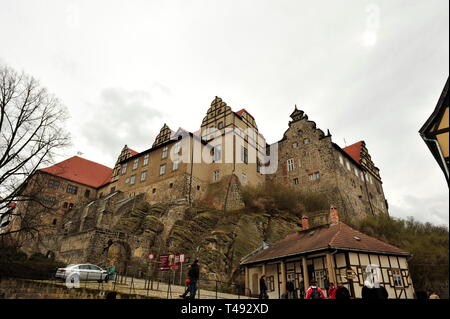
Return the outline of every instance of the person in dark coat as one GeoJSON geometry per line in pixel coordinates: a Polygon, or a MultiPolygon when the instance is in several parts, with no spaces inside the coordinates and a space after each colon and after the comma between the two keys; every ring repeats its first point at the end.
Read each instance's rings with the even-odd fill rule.
{"type": "Polygon", "coordinates": [[[291,278],[288,278],[288,280],[286,284],[287,299],[295,299],[295,288],[294,283],[291,278]]]}
{"type": "Polygon", "coordinates": [[[265,280],[265,275],[262,275],[260,279],[259,284],[260,290],[259,299],[268,299],[267,291],[268,289],[265,280]]]}
{"type": "Polygon", "coordinates": [[[370,288],[365,285],[362,289],[362,298],[365,299],[370,299],[377,300],[384,299],[388,299],[388,293],[384,286],[380,285],[379,287],[374,287],[370,288]]]}
{"type": "Polygon", "coordinates": [[[342,282],[338,282],[337,287],[335,294],[335,299],[346,300],[350,299],[350,294],[348,289],[344,286],[342,282]]]}
{"type": "Polygon", "coordinates": [[[200,261],[196,260],[195,260],[191,266],[188,272],[189,281],[188,288],[185,292],[184,294],[180,295],[180,297],[184,298],[195,299],[195,297],[197,289],[200,272],[200,268],[198,262],[200,261]],[[189,293],[189,296],[186,295],[189,293]]]}

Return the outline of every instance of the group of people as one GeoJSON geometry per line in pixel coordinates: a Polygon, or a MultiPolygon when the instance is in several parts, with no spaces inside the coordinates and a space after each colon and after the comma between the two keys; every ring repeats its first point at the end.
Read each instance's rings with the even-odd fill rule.
{"type": "MultiPolygon", "coordinates": [[[[343,283],[339,282],[336,287],[333,282],[328,284],[327,293],[327,297],[321,288],[317,286],[317,282],[313,280],[310,287],[307,289],[306,294],[303,293],[303,289],[300,289],[300,299],[335,299],[342,300],[351,298],[349,290],[345,287],[343,283]]],[[[362,293],[362,297],[366,299],[387,299],[388,296],[385,288],[381,286],[380,287],[371,289],[364,287],[362,293]]],[[[285,298],[290,299],[297,299],[296,291],[294,283],[290,277],[286,284],[286,293],[285,298]]],[[[260,289],[259,299],[268,299],[268,290],[265,279],[265,275],[260,277],[259,285],[260,289]]]]}

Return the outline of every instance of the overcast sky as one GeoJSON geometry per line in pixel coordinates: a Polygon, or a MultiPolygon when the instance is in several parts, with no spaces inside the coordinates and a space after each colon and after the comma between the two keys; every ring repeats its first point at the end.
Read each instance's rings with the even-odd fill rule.
{"type": "Polygon", "coordinates": [[[380,169],[386,196],[390,204],[390,215],[398,217],[412,216],[419,220],[448,225],[449,219],[448,189],[443,173],[417,132],[433,110],[448,76],[449,62],[449,0],[395,1],[298,1],[264,1],[260,0],[218,1],[161,0],[157,1],[34,1],[0,0],[0,26],[2,33],[0,48],[0,61],[37,78],[68,107],[71,117],[67,125],[73,136],[73,147],[65,152],[64,156],[76,155],[79,150],[87,158],[112,167],[124,143],[139,152],[149,148],[162,125],[166,123],[175,131],[179,126],[192,131],[197,131],[212,100],[217,95],[236,111],[244,107],[255,117],[259,128],[269,143],[277,142],[287,128],[290,114],[296,103],[323,130],[330,129],[334,141],[342,147],[364,139],[375,164],[380,169]]]}

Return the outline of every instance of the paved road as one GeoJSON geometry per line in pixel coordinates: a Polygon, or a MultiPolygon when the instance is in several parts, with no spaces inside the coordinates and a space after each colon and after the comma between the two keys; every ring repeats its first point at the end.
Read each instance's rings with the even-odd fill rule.
{"type": "MultiPolygon", "coordinates": [[[[115,291],[126,294],[134,294],[156,298],[167,299],[181,299],[180,295],[185,291],[185,286],[171,285],[169,290],[168,284],[153,282],[153,289],[145,289],[146,280],[140,279],[135,279],[128,277],[124,277],[123,280],[118,280],[116,283],[112,282],[105,283],[89,282],[80,282],[80,288],[87,288],[104,291],[115,291]]],[[[218,292],[207,290],[201,288],[201,280],[200,283],[200,288],[197,292],[196,298],[201,299],[252,299],[250,297],[218,292]]],[[[52,281],[53,284],[62,285],[66,284],[63,282],[57,281],[56,283],[52,281]]]]}

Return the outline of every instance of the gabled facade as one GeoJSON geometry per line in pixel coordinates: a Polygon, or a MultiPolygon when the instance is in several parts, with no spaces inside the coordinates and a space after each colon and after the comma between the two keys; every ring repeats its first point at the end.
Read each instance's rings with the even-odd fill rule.
{"type": "Polygon", "coordinates": [[[322,130],[316,127],[316,123],[310,120],[304,112],[295,107],[288,129],[278,143],[278,171],[269,178],[277,182],[294,188],[306,193],[311,192],[324,194],[329,202],[341,209],[342,213],[357,218],[370,215],[388,214],[387,202],[384,196],[379,170],[372,161],[364,141],[361,141],[342,149],[332,141],[332,136],[328,130],[326,135],[322,130]]]}
{"type": "Polygon", "coordinates": [[[449,110],[450,102],[448,94],[449,84],[448,78],[447,81],[436,106],[433,112],[421,128],[419,132],[422,138],[428,147],[433,156],[444,173],[448,185],[449,181],[450,162],[449,157],[449,110]]]}
{"type": "Polygon", "coordinates": [[[365,279],[367,266],[371,265],[372,269],[378,269],[378,283],[386,288],[390,299],[414,299],[414,291],[408,265],[409,253],[403,250],[362,233],[339,221],[338,210],[331,206],[329,222],[310,229],[303,219],[303,229],[290,235],[271,246],[245,258],[240,262],[245,272],[245,286],[252,296],[259,295],[259,278],[265,274],[269,298],[274,299],[282,298],[286,293],[286,283],[289,277],[294,284],[298,298],[304,297],[311,281],[315,280],[320,288],[326,293],[327,283],[343,283],[353,298],[360,298],[365,279]]]}

